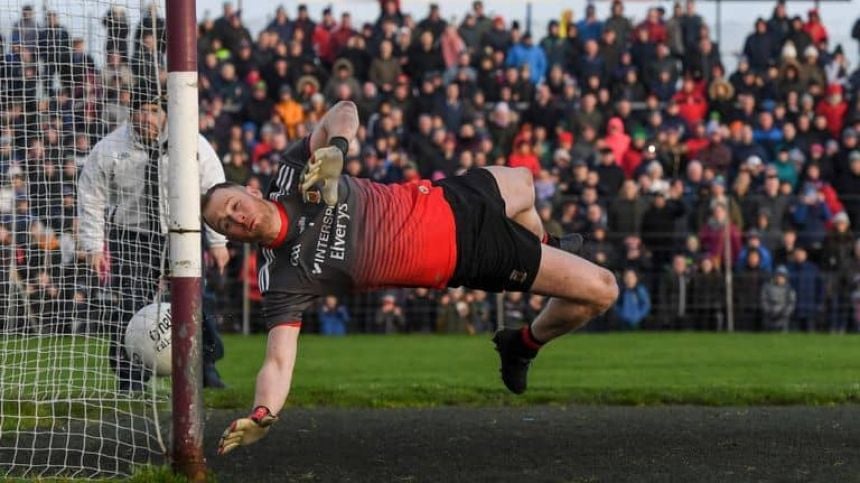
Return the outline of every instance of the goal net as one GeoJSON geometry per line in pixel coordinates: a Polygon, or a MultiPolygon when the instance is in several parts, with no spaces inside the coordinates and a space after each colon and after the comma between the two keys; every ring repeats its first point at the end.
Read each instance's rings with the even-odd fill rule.
{"type": "Polygon", "coordinates": [[[162,90],[165,72],[164,2],[80,0],[0,0],[0,215],[0,477],[105,477],[130,474],[137,464],[156,461],[164,452],[157,413],[167,412],[168,380],[152,378],[126,357],[121,342],[125,326],[137,310],[164,297],[160,276],[167,252],[161,235],[164,223],[158,215],[158,177],[139,156],[157,159],[164,147],[128,130],[129,108],[144,88],[162,90]],[[98,160],[90,153],[104,139],[98,160]]]}

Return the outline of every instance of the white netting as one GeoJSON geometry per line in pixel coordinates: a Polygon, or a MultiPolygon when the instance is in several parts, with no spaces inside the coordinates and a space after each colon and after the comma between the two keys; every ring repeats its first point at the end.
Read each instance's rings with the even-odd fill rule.
{"type": "MultiPolygon", "coordinates": [[[[0,0],[0,33],[2,37],[0,68],[0,323],[0,480],[4,476],[39,476],[98,477],[129,474],[134,464],[149,461],[161,453],[152,408],[168,396],[166,382],[145,379],[138,367],[115,358],[121,331],[136,311],[159,297],[158,273],[166,253],[160,235],[157,204],[150,202],[159,180],[145,168],[147,159],[160,159],[158,154],[147,153],[140,135],[131,141],[113,132],[127,121],[129,107],[143,88],[159,90],[154,80],[164,76],[164,5],[136,1],[46,0],[36,5],[23,0],[0,0]],[[92,253],[104,253],[103,270],[94,270],[92,253]],[[89,203],[87,216],[79,217],[76,204],[83,198],[89,203]],[[139,76],[153,78],[152,84],[140,84],[139,76]],[[101,156],[90,154],[102,140],[101,156]]],[[[156,152],[167,148],[152,142],[156,152]]]]}

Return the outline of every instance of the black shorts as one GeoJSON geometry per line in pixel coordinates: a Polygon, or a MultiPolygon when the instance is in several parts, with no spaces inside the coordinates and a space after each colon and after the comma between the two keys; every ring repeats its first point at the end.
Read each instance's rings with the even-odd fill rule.
{"type": "Polygon", "coordinates": [[[464,175],[447,178],[434,183],[443,188],[444,194],[452,209],[456,226],[457,248],[457,264],[453,276],[448,283],[449,288],[463,286],[492,292],[511,291],[525,292],[531,288],[537,274],[541,259],[541,240],[534,234],[506,216],[505,204],[494,176],[486,169],[473,169],[464,175]]]}

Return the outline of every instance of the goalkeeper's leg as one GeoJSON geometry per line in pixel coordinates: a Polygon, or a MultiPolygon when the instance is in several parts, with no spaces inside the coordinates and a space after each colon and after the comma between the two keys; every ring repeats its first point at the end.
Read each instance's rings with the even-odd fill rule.
{"type": "Polygon", "coordinates": [[[584,259],[546,245],[541,245],[541,259],[537,277],[531,287],[532,292],[551,297],[547,305],[531,324],[518,329],[503,329],[496,333],[493,339],[501,360],[500,372],[504,383],[510,391],[519,394],[526,390],[528,370],[531,362],[537,355],[540,348],[551,340],[584,326],[588,321],[609,309],[614,303],[618,293],[618,288],[615,278],[611,272],[584,259]]]}
{"type": "Polygon", "coordinates": [[[532,174],[527,168],[513,168],[493,166],[486,168],[494,177],[501,196],[505,203],[506,216],[524,227],[533,233],[544,243],[577,255],[583,247],[583,237],[575,233],[566,234],[560,237],[553,236],[545,232],[542,221],[535,206],[535,188],[532,174]]]}

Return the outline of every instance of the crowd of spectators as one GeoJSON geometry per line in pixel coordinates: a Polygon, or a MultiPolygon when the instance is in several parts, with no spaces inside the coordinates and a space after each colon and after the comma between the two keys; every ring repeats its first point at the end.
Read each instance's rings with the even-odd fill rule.
{"type": "MultiPolygon", "coordinates": [[[[548,233],[580,232],[587,238],[583,256],[618,273],[621,292],[616,308],[590,326],[592,330],[651,328],[725,330],[730,319],[738,330],[860,330],[860,245],[851,230],[860,223],[860,72],[849,67],[843,45],[832,45],[817,10],[794,16],[778,1],[770,18],[755,19],[734,72],[728,72],[710,27],[696,11],[696,1],[649,9],[646,18],[628,19],[621,1],[612,2],[610,15],[601,19],[591,3],[580,18],[567,9],[537,33],[502,15],[488,16],[479,0],[457,12],[443,12],[432,3],[427,12],[403,12],[396,0],[382,0],[377,21],[355,25],[348,10],[324,9],[317,18],[302,4],[294,12],[278,6],[270,24],[254,36],[229,2],[219,18],[203,20],[198,30],[200,129],[223,159],[227,180],[266,188],[288,144],[303,137],[334,101],[354,100],[363,125],[345,163],[347,173],[387,183],[452,176],[482,165],[522,166],[533,173],[537,208],[548,233]]],[[[68,313],[98,297],[97,282],[82,266],[75,244],[74,179],[91,146],[126,118],[130,90],[139,76],[165,80],[164,20],[155,8],[148,8],[132,32],[126,11],[114,6],[103,16],[104,45],[90,46],[70,35],[51,11],[39,22],[33,9],[25,6],[9,38],[0,42],[4,54],[0,69],[0,273],[5,301],[17,296],[35,315],[68,313]],[[92,51],[102,52],[104,61],[94,62],[92,51]]],[[[334,334],[354,332],[477,332],[529,322],[545,303],[543,296],[513,293],[501,296],[459,289],[446,291],[403,290],[325,298],[305,316],[306,330],[334,334]]],[[[257,306],[256,255],[233,245],[233,263],[225,275],[209,273],[222,313],[224,331],[239,327],[242,283],[250,285],[252,305],[257,306]]],[[[860,20],[851,35],[860,42],[860,20]]]]}

